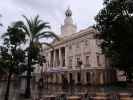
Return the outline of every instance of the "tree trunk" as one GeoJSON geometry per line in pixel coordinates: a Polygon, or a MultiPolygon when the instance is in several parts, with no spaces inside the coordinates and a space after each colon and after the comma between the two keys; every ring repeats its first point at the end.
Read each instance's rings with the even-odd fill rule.
{"type": "MultiPolygon", "coordinates": [[[[26,89],[25,89],[25,98],[30,98],[31,97],[31,81],[30,80],[31,80],[31,61],[32,60],[30,56],[30,50],[29,50],[29,52],[28,52],[28,69],[27,69],[27,75],[26,75],[27,77],[26,76],[27,80],[26,81],[28,81],[26,82],[26,89]]],[[[30,49],[30,48],[29,48],[30,49]]]]}
{"type": "Polygon", "coordinates": [[[5,96],[4,100],[8,100],[9,96],[10,86],[12,73],[10,70],[8,77],[7,85],[6,89],[5,96]]]}
{"type": "Polygon", "coordinates": [[[30,84],[31,82],[30,83],[31,73],[28,69],[27,74],[27,79],[25,92],[25,98],[30,98],[31,96],[31,91],[30,84]]]}

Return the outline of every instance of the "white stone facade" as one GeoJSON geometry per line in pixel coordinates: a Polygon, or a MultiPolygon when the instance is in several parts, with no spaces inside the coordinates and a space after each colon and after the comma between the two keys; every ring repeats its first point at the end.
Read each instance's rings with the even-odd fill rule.
{"type": "Polygon", "coordinates": [[[43,70],[46,76],[47,73],[48,82],[53,83],[60,83],[64,82],[62,81],[65,76],[68,81],[69,84],[71,80],[74,80],[74,83],[77,84],[79,83],[84,84],[93,84],[93,85],[110,83],[116,80],[115,75],[115,71],[110,68],[109,69],[106,65],[106,60],[104,56],[101,52],[101,48],[98,45],[99,40],[95,39],[95,35],[97,32],[96,30],[90,27],[86,29],[76,32],[76,25],[74,25],[71,17],[72,13],[71,13],[70,9],[66,11],[66,18],[62,27],[61,25],[61,31],[62,33],[60,37],[60,40],[53,43],[52,42],[53,48],[47,47],[45,47],[43,53],[46,58],[46,64],[44,64],[43,69],[43,70]]]}

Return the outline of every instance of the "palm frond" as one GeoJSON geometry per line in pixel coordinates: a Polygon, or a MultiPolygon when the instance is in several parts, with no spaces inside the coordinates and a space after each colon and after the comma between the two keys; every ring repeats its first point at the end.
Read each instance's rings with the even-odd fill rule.
{"type": "Polygon", "coordinates": [[[31,19],[32,26],[31,31],[31,32],[33,36],[33,37],[40,33],[41,32],[45,29],[47,28],[50,29],[49,23],[45,22],[44,23],[41,19],[40,21],[38,14],[34,19],[31,19]]]}
{"type": "Polygon", "coordinates": [[[51,28],[48,22],[43,22],[44,26],[44,28],[46,28],[51,29],[51,28]]]}
{"type": "Polygon", "coordinates": [[[60,40],[60,38],[53,32],[49,31],[45,31],[39,34],[37,34],[35,38],[41,39],[44,38],[54,38],[58,40],[60,40]]]}
{"type": "Polygon", "coordinates": [[[13,23],[12,27],[22,27],[24,25],[23,21],[17,21],[13,23]]]}
{"type": "Polygon", "coordinates": [[[23,29],[25,31],[25,35],[26,33],[30,38],[31,36],[31,35],[27,27],[26,27],[24,24],[23,29]]]}
{"type": "Polygon", "coordinates": [[[39,15],[37,15],[34,20],[34,24],[37,25],[41,22],[43,21],[41,20],[39,20],[39,15]]]}
{"type": "Polygon", "coordinates": [[[3,38],[4,38],[9,35],[8,31],[7,33],[5,33],[0,37],[3,38]]]}
{"type": "Polygon", "coordinates": [[[37,28],[39,25],[41,21],[42,20],[37,19],[40,17],[38,16],[36,16],[33,20],[31,17],[30,21],[31,23],[30,32],[33,38],[37,33],[38,29],[37,28]],[[39,22],[38,23],[38,21],[39,21],[39,22]]]}
{"type": "Polygon", "coordinates": [[[18,28],[22,28],[24,25],[25,24],[21,21],[17,21],[13,23],[12,22],[12,26],[8,26],[8,27],[7,31],[9,32],[4,33],[1,37],[3,38],[7,36],[9,36],[10,33],[13,29],[18,28]]]}
{"type": "Polygon", "coordinates": [[[24,15],[22,15],[25,20],[26,20],[27,24],[28,25],[23,25],[28,28],[26,29],[30,31],[26,31],[29,33],[26,33],[30,35],[28,36],[31,36],[31,31],[30,33],[32,25],[31,20],[30,20],[24,15]]]}
{"type": "Polygon", "coordinates": [[[26,33],[28,33],[29,38],[34,41],[37,41],[42,38],[54,38],[58,40],[59,40],[59,37],[55,34],[53,32],[44,30],[45,29],[50,29],[51,28],[48,22],[43,22],[43,21],[39,19],[39,15],[38,14],[35,18],[31,19],[33,18],[28,19],[27,17],[23,15],[23,16],[27,22],[27,24],[23,26],[23,30],[24,29],[26,33]]]}
{"type": "Polygon", "coordinates": [[[26,21],[29,26],[31,27],[32,25],[31,21],[24,15],[22,15],[26,21]]]}
{"type": "Polygon", "coordinates": [[[41,23],[37,26],[36,27],[35,33],[36,32],[35,36],[41,32],[45,29],[47,28],[50,29],[50,25],[49,27],[48,23],[41,23]]]}
{"type": "Polygon", "coordinates": [[[49,43],[45,42],[41,42],[42,45],[45,45],[53,49],[55,48],[49,43]]]}

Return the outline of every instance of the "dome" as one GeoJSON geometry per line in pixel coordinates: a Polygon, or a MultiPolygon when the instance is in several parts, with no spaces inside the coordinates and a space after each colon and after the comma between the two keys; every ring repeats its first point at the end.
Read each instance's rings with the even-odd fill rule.
{"type": "Polygon", "coordinates": [[[69,17],[72,15],[72,12],[70,8],[68,8],[65,13],[66,16],[69,17]]]}

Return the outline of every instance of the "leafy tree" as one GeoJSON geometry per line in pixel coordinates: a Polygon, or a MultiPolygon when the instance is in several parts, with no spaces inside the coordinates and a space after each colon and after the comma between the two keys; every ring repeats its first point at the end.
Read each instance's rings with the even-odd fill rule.
{"type": "Polygon", "coordinates": [[[125,71],[125,75],[126,75],[128,80],[131,80],[133,77],[132,73],[133,71],[133,52],[132,54],[133,48],[133,1],[131,0],[104,0],[104,8],[99,12],[95,18],[96,22],[95,28],[101,33],[96,35],[98,39],[99,38],[102,39],[101,47],[102,47],[103,52],[110,61],[110,66],[117,68],[121,70],[125,71]]]}
{"type": "Polygon", "coordinates": [[[23,64],[24,66],[25,60],[25,53],[21,47],[19,46],[25,42],[25,34],[22,33],[24,33],[21,28],[22,23],[18,21],[19,22],[16,22],[11,26],[8,27],[7,32],[2,35],[2,38],[4,38],[4,41],[3,46],[0,47],[1,55],[0,60],[0,64],[1,68],[3,68],[5,72],[6,72],[8,76],[7,83],[6,91],[4,100],[8,100],[9,96],[10,86],[11,80],[13,75],[19,74],[20,71],[18,70],[23,64]]]}
{"type": "Polygon", "coordinates": [[[39,59],[41,58],[45,58],[43,57],[42,57],[40,53],[42,45],[42,44],[49,45],[50,47],[49,43],[46,42],[42,39],[49,38],[54,38],[58,39],[58,37],[52,32],[47,30],[51,29],[50,28],[49,23],[45,22],[44,22],[38,18],[40,17],[38,16],[37,15],[34,19],[30,18],[29,20],[26,16],[23,16],[26,22],[23,22],[23,30],[26,35],[28,41],[27,44],[28,45],[27,48],[27,57],[28,61],[27,76],[27,82],[26,86],[27,86],[25,90],[25,97],[28,98],[31,96],[30,83],[32,69],[32,65],[37,64],[41,64],[42,66],[43,61],[39,59]]]}

